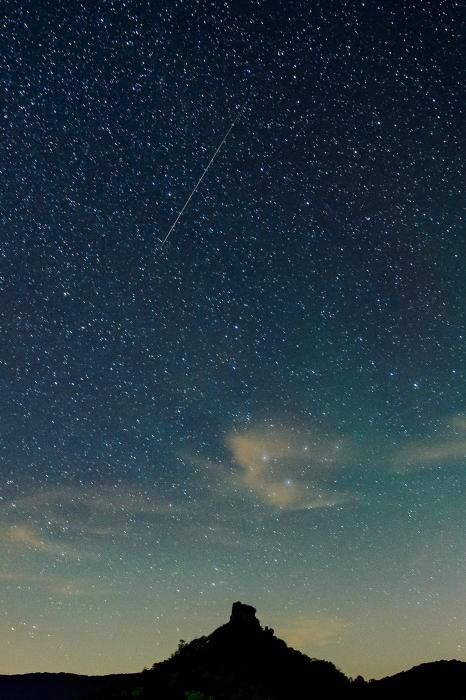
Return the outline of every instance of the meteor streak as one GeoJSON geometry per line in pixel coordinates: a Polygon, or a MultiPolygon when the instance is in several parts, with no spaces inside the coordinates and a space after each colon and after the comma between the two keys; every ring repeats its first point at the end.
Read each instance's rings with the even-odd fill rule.
{"type": "Polygon", "coordinates": [[[211,158],[184,204],[170,228],[164,239],[161,241],[161,248],[162,248],[172,233],[175,227],[200,185],[219,152],[227,139],[237,120],[233,121],[220,142],[211,158]]]}

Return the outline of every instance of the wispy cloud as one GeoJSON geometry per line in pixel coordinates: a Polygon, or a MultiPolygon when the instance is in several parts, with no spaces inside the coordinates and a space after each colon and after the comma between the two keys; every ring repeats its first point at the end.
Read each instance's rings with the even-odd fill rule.
{"type": "Polygon", "coordinates": [[[16,501],[15,507],[28,510],[62,509],[64,504],[69,508],[74,508],[76,512],[88,511],[99,514],[123,515],[141,513],[172,512],[174,506],[166,499],[162,499],[154,487],[149,491],[128,483],[122,484],[101,483],[97,485],[87,486],[66,486],[50,488],[37,489],[29,495],[22,497],[16,501]]]}
{"type": "Polygon", "coordinates": [[[13,571],[0,572],[0,584],[11,584],[19,588],[37,588],[42,589],[49,593],[59,596],[68,596],[66,597],[97,595],[95,588],[92,588],[89,582],[79,579],[74,579],[46,574],[36,574],[13,571]]]}
{"type": "Polygon", "coordinates": [[[336,473],[350,457],[351,448],[339,440],[329,441],[310,439],[291,431],[273,432],[253,430],[244,433],[230,434],[227,438],[227,445],[231,451],[234,462],[242,469],[235,480],[241,488],[251,491],[268,505],[281,509],[294,510],[311,509],[336,506],[354,498],[350,493],[329,486],[336,473]]]}
{"type": "Polygon", "coordinates": [[[49,541],[47,541],[29,527],[22,525],[14,525],[4,529],[4,534],[3,539],[16,546],[23,547],[39,552],[53,553],[57,553],[58,549],[58,546],[49,541]]]}
{"type": "Polygon", "coordinates": [[[42,582],[44,578],[37,575],[31,575],[18,572],[6,571],[8,572],[0,572],[0,583],[13,583],[18,584],[36,582],[42,582]]]}
{"type": "Polygon", "coordinates": [[[338,643],[342,638],[350,626],[349,622],[341,618],[333,616],[312,616],[302,615],[293,619],[286,625],[279,630],[279,636],[283,637],[292,647],[305,651],[312,654],[313,648],[322,648],[334,643],[338,643]]]}
{"type": "MultiPolygon", "coordinates": [[[[176,455],[194,467],[189,473],[189,489],[168,490],[155,484],[145,484],[118,481],[88,485],[67,485],[38,488],[9,502],[3,501],[0,519],[0,544],[45,556],[75,558],[98,556],[101,541],[129,542],[127,535],[142,532],[171,532],[174,527],[183,538],[195,519],[197,536],[210,542],[218,533],[220,512],[224,526],[223,539],[237,546],[236,528],[252,501],[259,502],[272,511],[301,511],[335,507],[364,498],[364,488],[360,485],[361,493],[348,484],[358,482],[354,475],[363,475],[358,483],[369,485],[373,474],[389,470],[399,472],[450,465],[466,459],[466,415],[457,415],[451,418],[440,436],[406,442],[394,450],[381,445],[379,450],[370,438],[356,442],[345,436],[322,434],[305,427],[299,429],[290,425],[277,429],[255,425],[243,431],[229,432],[224,438],[225,452],[212,455],[210,460],[202,456],[176,455]]],[[[261,518],[262,508],[255,513],[261,518]]]]}
{"type": "Polygon", "coordinates": [[[396,471],[403,471],[422,468],[430,468],[438,466],[443,466],[462,461],[466,461],[466,415],[457,415],[450,418],[443,434],[435,438],[426,438],[422,440],[413,440],[400,447],[392,456],[391,463],[396,471]]]}
{"type": "Polygon", "coordinates": [[[453,416],[452,416],[448,422],[452,429],[461,433],[466,434],[466,415],[458,414],[453,416]]]}
{"type": "Polygon", "coordinates": [[[44,537],[41,532],[27,525],[18,523],[10,526],[6,525],[0,527],[0,543],[4,543],[8,548],[16,550],[26,550],[40,554],[62,559],[71,559],[79,561],[83,558],[83,553],[69,543],[61,541],[55,541],[49,537],[44,537]]]}
{"type": "MultiPolygon", "coordinates": [[[[4,520],[21,526],[24,521],[32,519],[36,522],[48,522],[49,527],[62,535],[61,539],[72,539],[79,535],[98,538],[111,536],[117,534],[119,529],[132,524],[176,517],[187,510],[188,505],[175,496],[171,498],[154,487],[144,489],[133,484],[120,483],[114,484],[102,483],[97,485],[48,487],[38,488],[6,505],[3,516],[4,520]]],[[[15,536],[26,538],[26,532],[21,536],[21,532],[15,536]]],[[[37,542],[37,549],[41,545],[37,542]]]]}
{"type": "MultiPolygon", "coordinates": [[[[110,560],[122,548],[126,550],[143,536],[147,538],[150,533],[154,540],[173,535],[174,531],[182,538],[188,539],[192,534],[192,521],[200,506],[186,494],[158,488],[153,485],[142,486],[132,483],[117,482],[92,485],[69,485],[57,487],[39,487],[6,503],[0,516],[0,551],[9,554],[25,552],[31,560],[40,557],[64,561],[93,561],[97,563],[110,560]]],[[[210,540],[213,522],[206,517],[201,524],[210,540]]],[[[196,530],[196,537],[201,538],[200,525],[196,530]]]]}

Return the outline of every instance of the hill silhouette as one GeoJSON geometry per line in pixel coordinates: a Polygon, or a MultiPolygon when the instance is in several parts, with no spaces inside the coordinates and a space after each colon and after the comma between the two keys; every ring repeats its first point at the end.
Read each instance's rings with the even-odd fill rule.
{"type": "Polygon", "coordinates": [[[440,661],[422,665],[384,679],[367,682],[360,676],[353,682],[328,661],[313,659],[291,648],[268,627],[262,627],[252,606],[237,602],[233,606],[229,621],[209,634],[187,643],[181,640],[178,650],[169,658],[140,673],[95,677],[66,674],[28,674],[21,676],[0,676],[0,700],[51,700],[55,698],[66,698],[70,700],[119,700],[133,698],[159,700],[293,700],[297,698],[370,698],[381,700],[395,697],[403,699],[423,697],[450,698],[457,700],[466,700],[466,663],[458,661],[440,661]]]}
{"type": "Polygon", "coordinates": [[[53,700],[61,698],[68,700],[86,700],[107,689],[122,686],[126,684],[135,684],[135,679],[140,679],[141,673],[129,674],[114,674],[102,676],[90,676],[68,673],[29,673],[18,675],[0,675],[0,700],[53,700]]]}
{"type": "Polygon", "coordinates": [[[255,615],[255,608],[236,601],[233,605],[230,620],[209,635],[181,645],[177,653],[166,661],[155,665],[142,690],[142,697],[154,697],[156,690],[163,697],[184,700],[188,694],[218,700],[244,700],[253,698],[258,700],[283,699],[293,697],[302,692],[303,687],[312,687],[319,693],[324,692],[339,696],[350,687],[349,680],[331,662],[314,660],[287,646],[285,642],[275,637],[273,630],[268,628],[263,629],[255,615]]]}
{"type": "Polygon", "coordinates": [[[375,681],[371,681],[368,685],[374,697],[383,700],[390,698],[445,698],[457,700],[466,700],[466,663],[455,660],[442,660],[435,662],[422,664],[392,676],[375,681]]]}

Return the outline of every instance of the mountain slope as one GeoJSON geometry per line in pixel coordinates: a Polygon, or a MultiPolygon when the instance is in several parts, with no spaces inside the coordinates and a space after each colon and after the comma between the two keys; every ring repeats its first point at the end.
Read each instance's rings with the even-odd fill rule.
{"type": "MultiPolygon", "coordinates": [[[[170,659],[154,665],[152,672],[145,675],[142,684],[136,689],[140,698],[153,698],[160,697],[166,700],[184,700],[190,697],[202,699],[211,697],[217,700],[284,700],[302,695],[303,688],[308,688],[318,696],[324,694],[340,697],[350,688],[350,682],[331,662],[312,660],[300,652],[288,647],[285,642],[275,637],[272,629],[261,627],[253,607],[238,602],[233,605],[230,620],[209,635],[180,646],[179,650],[170,659]]],[[[101,697],[129,697],[124,690],[120,695],[104,695],[101,697]]]]}

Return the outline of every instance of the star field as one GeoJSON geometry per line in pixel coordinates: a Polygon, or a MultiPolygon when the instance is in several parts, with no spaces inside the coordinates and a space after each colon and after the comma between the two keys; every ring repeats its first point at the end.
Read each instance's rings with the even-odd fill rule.
{"type": "Polygon", "coordinates": [[[223,622],[234,599],[254,603],[263,622],[305,653],[334,661],[348,675],[382,676],[436,658],[465,658],[465,462],[466,456],[464,172],[464,3],[452,1],[292,0],[57,1],[6,2],[2,17],[0,253],[0,619],[1,673],[54,670],[94,673],[135,671],[172,653],[179,640],[202,635],[223,622]],[[166,243],[161,244],[231,123],[233,128],[166,243]]]}

